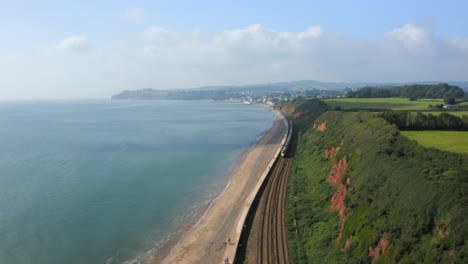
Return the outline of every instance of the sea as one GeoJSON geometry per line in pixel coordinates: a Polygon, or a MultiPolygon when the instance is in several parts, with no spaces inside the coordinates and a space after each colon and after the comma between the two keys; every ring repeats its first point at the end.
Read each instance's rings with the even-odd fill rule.
{"type": "Polygon", "coordinates": [[[182,233],[199,220],[210,204],[224,189],[241,156],[259,140],[271,127],[275,117],[271,111],[260,106],[208,101],[63,100],[44,101],[0,101],[0,263],[21,264],[145,263],[152,256],[160,254],[177,241],[182,233]]]}

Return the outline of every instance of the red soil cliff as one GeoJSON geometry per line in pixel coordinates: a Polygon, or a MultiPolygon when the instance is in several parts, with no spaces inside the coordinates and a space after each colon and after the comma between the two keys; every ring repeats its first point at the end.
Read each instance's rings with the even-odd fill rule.
{"type": "MultiPolygon", "coordinates": [[[[341,241],[342,233],[346,219],[345,211],[346,207],[344,202],[347,191],[346,185],[341,183],[341,178],[343,174],[346,170],[348,166],[345,156],[342,159],[338,161],[332,166],[328,180],[331,183],[338,186],[337,190],[331,199],[331,209],[338,211],[341,221],[340,233],[336,241],[341,241]]],[[[342,250],[346,251],[349,246],[349,242],[347,241],[345,246],[342,250]]],[[[346,181],[349,182],[349,177],[346,181]]]]}
{"type": "Polygon", "coordinates": [[[375,261],[380,255],[385,253],[387,250],[389,246],[389,242],[386,236],[384,236],[386,235],[382,236],[378,243],[377,247],[374,249],[373,249],[369,247],[369,256],[372,256],[375,261]]]}
{"type": "Polygon", "coordinates": [[[320,124],[315,123],[313,127],[315,129],[319,131],[324,131],[326,128],[326,122],[324,122],[320,124]]]}

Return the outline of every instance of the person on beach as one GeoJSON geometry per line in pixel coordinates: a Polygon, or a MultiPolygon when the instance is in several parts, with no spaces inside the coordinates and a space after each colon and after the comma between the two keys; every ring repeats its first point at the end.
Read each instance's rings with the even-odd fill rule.
{"type": "Polygon", "coordinates": [[[229,258],[226,256],[224,259],[224,263],[227,264],[229,264],[229,258]]]}

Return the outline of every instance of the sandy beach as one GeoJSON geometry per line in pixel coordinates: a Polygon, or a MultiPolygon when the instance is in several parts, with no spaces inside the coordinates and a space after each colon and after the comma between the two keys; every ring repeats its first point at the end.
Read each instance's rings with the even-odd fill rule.
{"type": "Polygon", "coordinates": [[[226,254],[234,252],[237,245],[237,238],[242,228],[242,219],[246,213],[246,204],[248,205],[266,169],[270,166],[276,155],[287,131],[287,123],[284,118],[280,113],[276,112],[277,118],[274,122],[272,127],[265,135],[256,146],[251,149],[241,160],[237,169],[235,169],[230,177],[230,181],[223,194],[213,201],[203,218],[194,226],[183,235],[179,241],[167,256],[163,256],[155,257],[150,263],[154,264],[159,263],[223,263],[223,258],[226,254]],[[229,239],[231,243],[226,243],[229,239]]]}

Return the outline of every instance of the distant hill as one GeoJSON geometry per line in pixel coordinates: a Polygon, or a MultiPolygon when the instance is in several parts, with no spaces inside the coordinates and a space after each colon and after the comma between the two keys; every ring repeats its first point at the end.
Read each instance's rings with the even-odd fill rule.
{"type": "Polygon", "coordinates": [[[222,90],[159,90],[148,88],[144,89],[131,91],[124,91],[116,95],[112,96],[112,99],[121,99],[144,100],[204,100],[208,99],[213,100],[222,100],[230,98],[237,98],[242,94],[238,92],[236,93],[230,93],[226,91],[222,90]]]}
{"type": "MultiPolygon", "coordinates": [[[[274,93],[301,92],[314,89],[319,90],[334,90],[353,89],[367,87],[390,88],[390,87],[415,84],[437,84],[442,82],[436,81],[413,82],[399,83],[358,82],[324,82],[312,80],[303,80],[299,81],[257,84],[238,86],[208,86],[186,89],[168,90],[147,88],[145,89],[124,91],[116,95],[112,96],[112,99],[169,99],[188,100],[209,99],[227,97],[236,98],[240,92],[248,91],[254,93],[257,97],[274,93]]],[[[461,82],[447,82],[448,84],[458,86],[464,89],[465,92],[468,92],[468,80],[461,82]]]]}
{"type": "MultiPolygon", "coordinates": [[[[296,81],[272,83],[254,84],[250,85],[236,86],[208,86],[189,89],[192,90],[229,90],[233,89],[240,90],[273,89],[277,89],[293,91],[303,91],[312,89],[327,90],[332,90],[350,88],[361,88],[369,86],[375,87],[388,88],[395,86],[409,85],[414,84],[436,84],[443,83],[440,81],[431,81],[413,82],[391,83],[369,82],[324,82],[313,80],[299,80],[301,81],[296,81]]],[[[462,88],[468,89],[468,81],[463,81],[461,82],[444,82],[453,85],[458,86],[462,88]]]]}

